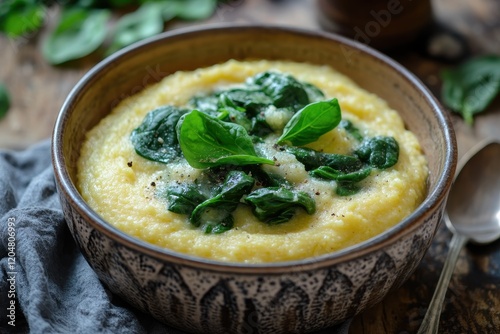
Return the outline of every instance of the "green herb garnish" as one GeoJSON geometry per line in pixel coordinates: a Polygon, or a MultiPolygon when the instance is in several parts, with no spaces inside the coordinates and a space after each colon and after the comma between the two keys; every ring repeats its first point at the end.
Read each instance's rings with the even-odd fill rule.
{"type": "Polygon", "coordinates": [[[472,59],[455,69],[450,69],[442,72],[442,78],[443,82],[442,91],[442,98],[445,105],[455,112],[459,113],[463,118],[467,124],[472,125],[475,115],[485,110],[492,101],[498,94],[500,90],[500,56],[493,55],[489,56],[484,56],[472,59]]]}

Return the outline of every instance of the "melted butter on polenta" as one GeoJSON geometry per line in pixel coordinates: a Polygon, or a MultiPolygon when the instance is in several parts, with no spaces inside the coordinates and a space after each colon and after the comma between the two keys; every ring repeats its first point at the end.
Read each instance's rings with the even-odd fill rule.
{"type": "MultiPolygon", "coordinates": [[[[78,163],[78,188],[89,205],[107,221],[128,234],[156,245],[179,252],[222,261],[256,263],[294,260],[317,256],[343,249],[373,237],[399,222],[416,208],[425,197],[427,172],[426,161],[416,137],[406,129],[399,115],[380,98],[360,88],[349,79],[329,67],[281,61],[254,61],[242,62],[232,61],[190,72],[177,72],[155,85],[123,101],[105,118],[87,134],[78,163]],[[203,177],[203,169],[193,168],[183,159],[165,163],[150,160],[138,155],[131,141],[131,134],[143,121],[148,113],[160,106],[170,105],[185,108],[194,96],[207,95],[218,89],[242,85],[250,78],[267,71],[285,73],[319,88],[327,99],[337,98],[342,111],[342,117],[356,125],[366,137],[384,136],[394,138],[399,146],[399,156],[395,165],[385,169],[373,169],[369,175],[357,183],[359,190],[351,195],[340,196],[335,191],[339,183],[312,176],[294,154],[276,145],[279,134],[271,133],[258,146],[257,154],[274,161],[274,165],[264,164],[262,170],[283,179],[297,191],[307,195],[316,205],[312,215],[301,208],[297,209],[288,221],[277,224],[267,224],[257,219],[250,205],[244,199],[231,214],[234,226],[223,233],[211,235],[191,224],[187,215],[169,212],[164,189],[180,184],[193,184],[203,177]]],[[[315,142],[305,145],[308,149],[327,154],[350,154],[357,143],[344,127],[338,126],[323,135],[315,142]]],[[[269,107],[262,115],[272,131],[283,128],[293,114],[279,113],[269,107]]]]}

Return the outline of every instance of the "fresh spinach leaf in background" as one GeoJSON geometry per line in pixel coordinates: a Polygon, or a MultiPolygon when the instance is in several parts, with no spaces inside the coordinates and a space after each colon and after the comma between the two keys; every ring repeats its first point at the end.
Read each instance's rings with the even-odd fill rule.
{"type": "Polygon", "coordinates": [[[151,37],[163,31],[164,26],[164,22],[161,3],[154,3],[144,3],[139,9],[120,18],[116,24],[113,35],[113,39],[109,48],[106,54],[111,54],[128,45],[146,38],[151,37]]]}
{"type": "Polygon", "coordinates": [[[4,32],[8,37],[13,38],[19,37],[29,33],[38,31],[41,27],[43,25],[45,13],[45,8],[41,1],[33,0],[2,0],[0,7],[0,31],[4,32]]]}
{"type": "Polygon", "coordinates": [[[168,11],[175,16],[181,19],[186,20],[200,20],[209,18],[215,11],[217,7],[217,0],[171,0],[169,1],[163,1],[167,4],[169,4],[168,11]]]}
{"type": "Polygon", "coordinates": [[[296,146],[302,146],[317,141],[320,136],[335,128],[339,123],[341,119],[341,112],[338,100],[335,98],[330,100],[316,102],[309,104],[296,113],[292,117],[285,127],[282,134],[278,140],[278,144],[290,144],[296,146]]]}
{"type": "Polygon", "coordinates": [[[79,8],[64,11],[58,25],[54,31],[44,42],[42,48],[42,52],[45,59],[52,64],[59,64],[86,56],[93,52],[102,44],[106,37],[107,22],[111,12],[103,9],[99,10],[88,10],[79,8]]]}
{"type": "Polygon", "coordinates": [[[442,98],[445,105],[462,116],[467,124],[472,125],[474,120],[474,116],[487,108],[487,107],[498,94],[500,90],[500,56],[490,55],[471,59],[457,68],[443,71],[442,76],[443,83],[442,90],[442,98]]]}
{"type": "Polygon", "coordinates": [[[10,107],[10,95],[8,91],[6,86],[4,84],[0,83],[0,119],[2,119],[7,113],[10,107]]]}
{"type": "Polygon", "coordinates": [[[63,8],[61,17],[56,22],[56,29],[50,32],[42,47],[42,53],[48,62],[55,65],[86,56],[102,45],[108,35],[108,26],[112,26],[109,18],[110,14],[109,10],[139,7],[134,11],[123,16],[116,25],[115,32],[108,50],[108,54],[139,40],[155,35],[163,31],[164,23],[174,18],[185,20],[201,20],[210,17],[217,8],[218,0],[65,0],[61,2],[56,0],[0,0],[0,32],[9,37],[17,38],[39,30],[43,26],[49,7],[56,6],[63,8]]]}
{"type": "Polygon", "coordinates": [[[192,167],[197,168],[205,168],[229,164],[237,165],[260,164],[265,164],[274,165],[274,161],[261,157],[257,156],[252,140],[244,128],[240,125],[233,123],[224,122],[216,118],[197,110],[193,110],[181,118],[177,124],[176,129],[181,148],[185,158],[192,167]]]}

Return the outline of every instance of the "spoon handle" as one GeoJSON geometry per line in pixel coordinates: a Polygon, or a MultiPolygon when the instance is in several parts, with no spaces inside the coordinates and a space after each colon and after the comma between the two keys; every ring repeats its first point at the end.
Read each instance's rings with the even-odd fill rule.
{"type": "Polygon", "coordinates": [[[444,266],[429,306],[417,334],[438,333],[439,323],[442,307],[446,292],[458,258],[459,253],[468,239],[466,236],[454,232],[450,245],[448,254],[444,264],[444,266]]]}

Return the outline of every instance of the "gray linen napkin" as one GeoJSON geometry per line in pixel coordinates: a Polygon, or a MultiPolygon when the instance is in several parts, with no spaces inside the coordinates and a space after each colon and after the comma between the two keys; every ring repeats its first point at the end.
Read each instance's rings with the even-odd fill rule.
{"type": "MultiPolygon", "coordinates": [[[[50,142],[46,140],[23,151],[0,151],[0,333],[161,333],[182,334],[182,332],[163,325],[150,316],[136,310],[111,293],[104,287],[77,248],[63,218],[56,192],[50,153],[50,142]]],[[[349,321],[339,326],[320,333],[348,333],[349,321]]]]}

